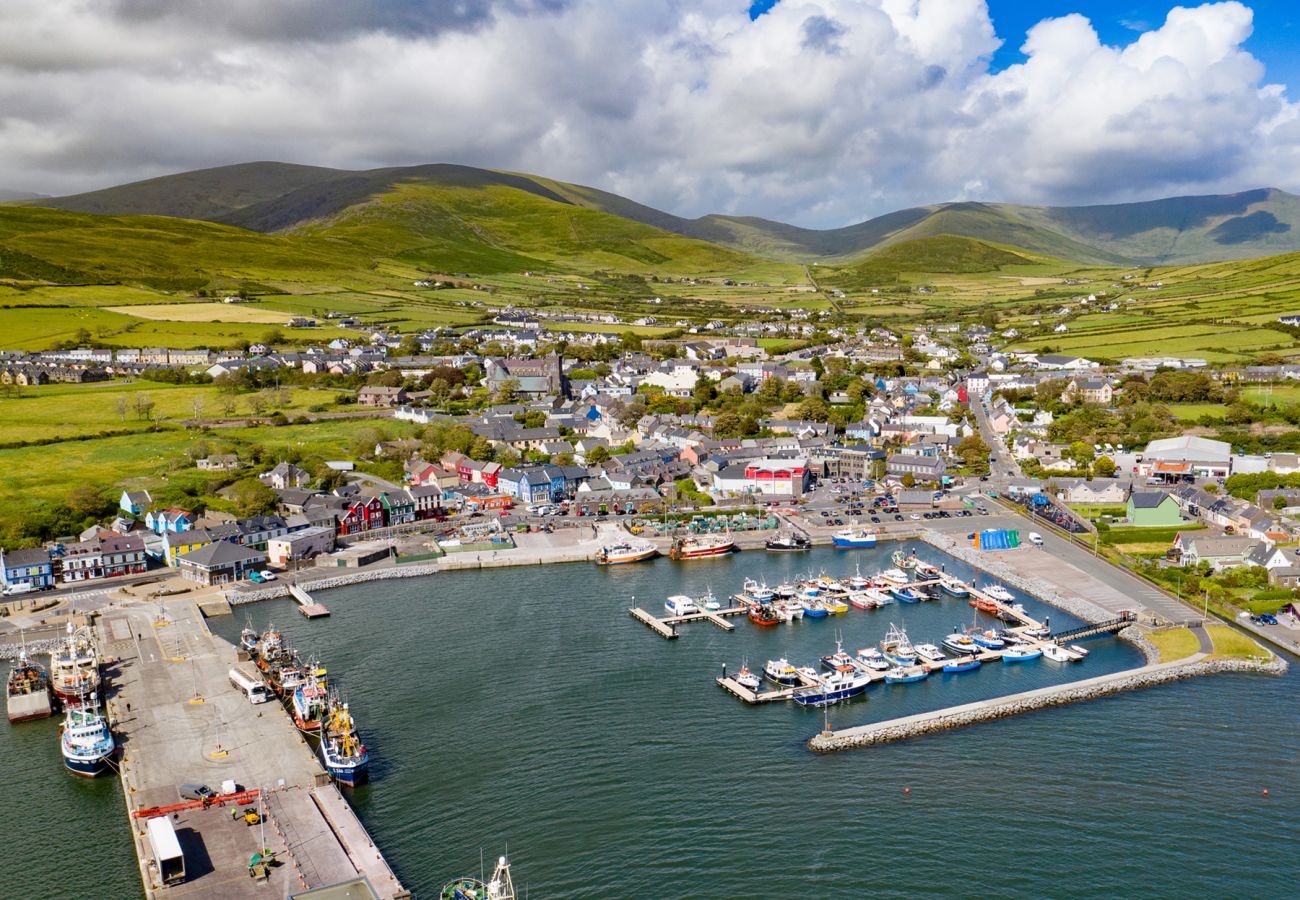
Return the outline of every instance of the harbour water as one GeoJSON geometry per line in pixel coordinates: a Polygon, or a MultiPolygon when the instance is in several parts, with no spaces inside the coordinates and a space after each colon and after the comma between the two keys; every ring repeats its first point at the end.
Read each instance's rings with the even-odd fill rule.
{"type": "MultiPolygon", "coordinates": [[[[1291,889],[1300,787],[1300,679],[1228,676],[1196,680],[863,751],[819,757],[803,745],[823,724],[823,712],[781,703],[749,708],[712,684],[723,663],[758,665],[779,654],[805,665],[834,650],[837,630],[849,651],[879,641],[892,622],[905,625],[914,640],[935,642],[973,616],[965,601],[946,599],[761,629],[741,619],[731,634],[703,621],[683,627],[680,640],[666,642],[626,615],[631,604],[659,613],[667,594],[733,593],[747,575],[774,585],[799,573],[866,574],[888,565],[888,545],[878,550],[780,555],[751,552],[720,560],[597,568],[582,564],[476,571],[356,586],[323,594],[332,618],[307,622],[284,600],[249,609],[259,630],[273,620],[301,651],[318,653],[351,701],[372,754],[371,784],[353,792],[359,815],[417,898],[509,848],[519,887],[538,897],[719,897],[913,895],[921,891],[994,891],[1003,895],[1281,896],[1291,889]]],[[[6,888],[30,896],[133,896],[139,891],[117,783],[75,780],[60,769],[52,721],[0,729],[0,752],[13,773],[0,798],[5,823],[23,822],[26,839],[0,856],[6,888]]],[[[1140,665],[1140,653],[1112,638],[1101,638],[1085,663],[1066,667],[1042,660],[869,690],[868,698],[830,709],[831,726],[843,727],[1140,665]]],[[[1056,630],[1076,623],[1066,613],[1026,600],[1030,613],[1049,615],[1056,630]]],[[[211,622],[214,630],[234,639],[243,613],[211,622]]],[[[947,571],[966,578],[966,566],[945,559],[947,571]]],[[[939,562],[941,554],[922,545],[921,556],[939,562]]]]}

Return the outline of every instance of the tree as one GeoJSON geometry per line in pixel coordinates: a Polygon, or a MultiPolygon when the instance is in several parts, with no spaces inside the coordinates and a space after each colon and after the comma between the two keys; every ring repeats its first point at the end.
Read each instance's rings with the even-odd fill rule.
{"type": "Polygon", "coordinates": [[[201,421],[204,405],[204,399],[202,395],[196,395],[193,400],[193,413],[195,421],[201,421]]]}
{"type": "Polygon", "coordinates": [[[517,379],[511,378],[505,378],[498,385],[494,397],[495,403],[506,404],[511,403],[515,400],[520,387],[520,383],[517,379]]]}
{"type": "Polygon", "coordinates": [[[697,381],[693,390],[693,397],[694,401],[698,407],[702,407],[713,401],[717,396],[717,391],[714,381],[702,372],[697,377],[697,381]]]}
{"type": "Polygon", "coordinates": [[[243,517],[272,513],[276,508],[278,498],[274,491],[255,477],[248,477],[235,482],[230,489],[230,494],[237,508],[239,515],[243,517]]]}
{"type": "Polygon", "coordinates": [[[990,468],[989,464],[990,448],[978,434],[971,434],[958,443],[955,449],[956,455],[962,459],[967,469],[973,473],[979,475],[987,474],[990,468]]]}
{"type": "Polygon", "coordinates": [[[826,421],[829,414],[829,409],[825,401],[816,397],[809,397],[799,402],[795,409],[795,414],[798,419],[822,422],[826,421]]]}
{"type": "Polygon", "coordinates": [[[251,395],[248,401],[250,409],[255,416],[261,416],[265,411],[267,407],[267,402],[266,398],[262,393],[251,395]]]}
{"type": "Polygon", "coordinates": [[[1068,458],[1074,461],[1081,467],[1087,470],[1095,455],[1095,450],[1093,446],[1081,440],[1076,440],[1070,444],[1064,455],[1068,458]]]}
{"type": "Polygon", "coordinates": [[[758,422],[754,417],[731,412],[724,412],[715,417],[713,427],[713,434],[714,438],[743,437],[754,435],[759,429],[758,422]]]}
{"type": "Polygon", "coordinates": [[[1274,510],[1282,510],[1286,508],[1288,504],[1286,497],[1282,495],[1279,495],[1274,497],[1272,504],[1274,510]]]}
{"type": "Polygon", "coordinates": [[[598,464],[607,461],[611,455],[609,449],[603,445],[598,445],[583,455],[587,464],[598,464]]]}
{"type": "Polygon", "coordinates": [[[272,328],[265,332],[262,337],[261,342],[268,347],[273,347],[284,342],[284,333],[278,328],[272,328]]]}
{"type": "Polygon", "coordinates": [[[141,392],[134,395],[134,407],[138,418],[142,420],[148,419],[155,405],[148,393],[141,392]]]}
{"type": "Polygon", "coordinates": [[[1097,458],[1093,466],[1094,473],[1097,477],[1106,478],[1113,478],[1116,472],[1117,467],[1114,461],[1108,456],[1103,455],[1097,458]]]}
{"type": "Polygon", "coordinates": [[[98,487],[90,484],[83,484],[72,488],[65,498],[65,504],[74,515],[81,519],[96,517],[104,515],[110,505],[106,500],[98,487]]]}
{"type": "Polygon", "coordinates": [[[910,472],[905,472],[901,478],[902,485],[906,488],[911,488],[915,486],[916,482],[915,476],[910,472]]]}
{"type": "Polygon", "coordinates": [[[118,394],[115,403],[117,411],[122,421],[125,422],[129,408],[129,400],[125,394],[118,394]]]}
{"type": "Polygon", "coordinates": [[[234,414],[237,404],[235,397],[230,394],[224,394],[221,400],[221,406],[223,413],[227,418],[234,414]]]}

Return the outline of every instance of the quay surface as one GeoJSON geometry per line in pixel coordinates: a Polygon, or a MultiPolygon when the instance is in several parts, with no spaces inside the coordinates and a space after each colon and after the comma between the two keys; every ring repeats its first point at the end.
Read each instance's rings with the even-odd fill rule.
{"type": "MultiPolygon", "coordinates": [[[[193,601],[175,600],[108,611],[98,622],[101,653],[112,660],[107,673],[110,716],[121,746],[120,773],[146,897],[287,897],[305,890],[346,882],[367,882],[374,897],[409,897],[279,702],[253,705],[229,684],[227,673],[238,657],[235,646],[209,632],[193,601]],[[189,782],[206,784],[217,791],[229,779],[241,788],[262,790],[266,844],[280,861],[264,884],[248,876],[247,861],[259,848],[262,830],[232,816],[231,806],[185,808],[170,813],[186,859],[187,881],[162,889],[142,819],[135,816],[138,811],[180,804],[178,785],[189,782]]],[[[363,886],[354,885],[349,897],[368,897],[363,886]]],[[[233,807],[241,813],[260,808],[255,803],[233,807]]]]}

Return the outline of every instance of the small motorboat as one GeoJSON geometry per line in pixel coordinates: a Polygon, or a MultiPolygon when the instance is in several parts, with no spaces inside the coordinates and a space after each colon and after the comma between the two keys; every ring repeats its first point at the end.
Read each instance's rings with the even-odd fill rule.
{"type": "Polygon", "coordinates": [[[870,580],[861,574],[860,567],[855,567],[855,573],[847,579],[847,584],[850,590],[855,591],[861,591],[870,586],[870,580]]]}
{"type": "Polygon", "coordinates": [[[848,596],[848,602],[856,608],[864,610],[877,608],[880,604],[870,595],[864,590],[854,590],[848,596]]]}
{"type": "Polygon", "coordinates": [[[829,613],[822,601],[815,598],[803,598],[800,603],[805,615],[811,618],[822,618],[827,617],[829,613]]]}
{"type": "Polygon", "coordinates": [[[1002,656],[1003,663],[1012,663],[1028,661],[1039,658],[1043,655],[1043,650],[1037,647],[1029,646],[1015,646],[1004,649],[1002,656]]]}
{"type": "Polygon", "coordinates": [[[977,644],[970,635],[959,632],[953,632],[943,639],[942,644],[950,650],[959,654],[972,654],[981,652],[984,648],[977,644]]]}
{"type": "Polygon", "coordinates": [[[940,589],[945,593],[954,598],[964,598],[969,597],[970,593],[969,589],[966,584],[955,578],[950,576],[941,576],[940,585],[940,589]]]}
{"type": "Polygon", "coordinates": [[[969,600],[967,604],[982,612],[995,615],[1000,612],[1001,608],[997,601],[989,598],[976,597],[969,600]]]}
{"type": "Polygon", "coordinates": [[[995,584],[981,589],[985,595],[1001,602],[1010,604],[1015,602],[1013,595],[1003,586],[999,584],[995,584]]]}
{"type": "Polygon", "coordinates": [[[749,609],[748,616],[751,622],[761,626],[773,626],[778,624],[781,620],[774,607],[770,604],[757,604],[751,604],[749,609]]]}
{"type": "Polygon", "coordinates": [[[942,671],[946,673],[958,673],[970,671],[977,669],[982,665],[981,661],[973,655],[961,658],[951,660],[944,664],[942,671]]]}
{"type": "Polygon", "coordinates": [[[937,662],[946,659],[945,655],[942,652],[936,645],[929,643],[923,643],[914,645],[914,650],[919,657],[932,662],[937,662]]]}
{"type": "Polygon", "coordinates": [[[992,630],[979,630],[977,629],[968,633],[974,642],[985,649],[998,650],[1003,649],[1005,645],[1005,641],[992,630]]]}
{"type": "Polygon", "coordinates": [[[918,560],[914,568],[919,576],[928,579],[940,578],[941,572],[938,566],[918,560]]]}
{"type": "Polygon", "coordinates": [[[842,641],[837,639],[837,648],[835,653],[821,657],[820,661],[823,668],[834,671],[857,671],[853,656],[843,650],[842,641]]]}
{"type": "Polygon", "coordinates": [[[888,589],[889,593],[896,599],[901,602],[910,604],[920,602],[923,598],[916,590],[906,587],[896,585],[888,589]]]}
{"type": "Polygon", "coordinates": [[[892,585],[897,585],[906,584],[909,580],[908,576],[900,569],[896,568],[888,568],[878,574],[877,578],[886,583],[892,585]]]}
{"type": "Polygon", "coordinates": [[[825,608],[828,615],[836,616],[845,614],[849,608],[848,604],[838,599],[831,597],[825,597],[820,602],[825,608]]]}
{"type": "Polygon", "coordinates": [[[884,680],[888,683],[910,683],[924,680],[930,674],[927,668],[920,666],[897,666],[885,672],[884,680]]]}
{"type": "Polygon", "coordinates": [[[785,657],[773,660],[768,660],[764,666],[764,675],[770,681],[776,684],[789,686],[799,684],[801,680],[797,669],[785,657]]]}
{"type": "Polygon", "coordinates": [[[805,611],[801,604],[792,600],[777,600],[772,604],[784,621],[791,621],[800,620],[804,617],[805,611]]]}
{"type": "Polygon", "coordinates": [[[682,616],[699,612],[700,608],[692,598],[684,595],[674,595],[666,599],[664,606],[668,613],[672,616],[682,616]]]}
{"type": "Polygon", "coordinates": [[[1052,643],[1047,643],[1042,646],[1042,655],[1049,660],[1060,663],[1069,662],[1074,658],[1070,652],[1058,644],[1052,643]]]}
{"type": "Polygon", "coordinates": [[[736,682],[752,691],[758,691],[761,687],[761,681],[758,675],[751,671],[745,661],[735,678],[736,682]]]}
{"type": "Polygon", "coordinates": [[[1089,651],[1085,648],[1077,644],[1075,645],[1070,645],[1068,649],[1074,653],[1078,654],[1077,661],[1081,661],[1089,655],[1089,651]]]}
{"type": "Polygon", "coordinates": [[[707,611],[716,612],[722,609],[722,602],[714,595],[710,586],[706,590],[705,594],[701,596],[697,602],[698,606],[707,611]]]}
{"type": "Polygon", "coordinates": [[[892,666],[885,658],[883,654],[877,648],[862,648],[857,653],[857,659],[860,664],[872,670],[879,671],[886,671],[892,666]]]}

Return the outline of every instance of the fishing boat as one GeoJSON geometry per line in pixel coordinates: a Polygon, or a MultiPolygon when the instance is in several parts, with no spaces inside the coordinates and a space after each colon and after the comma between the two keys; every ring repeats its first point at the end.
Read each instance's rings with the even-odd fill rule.
{"type": "Polygon", "coordinates": [[[707,586],[705,592],[696,602],[701,609],[712,612],[716,612],[722,609],[722,602],[713,594],[711,586],[707,586]]]}
{"type": "Polygon", "coordinates": [[[773,588],[774,596],[780,599],[785,600],[791,599],[795,597],[797,592],[796,586],[788,582],[784,582],[773,588]]]}
{"type": "Polygon", "coordinates": [[[1069,662],[1075,658],[1069,651],[1057,644],[1053,643],[1047,643],[1042,646],[1042,655],[1049,660],[1056,662],[1069,662]]]}
{"type": "Polygon", "coordinates": [[[49,678],[44,668],[30,660],[24,643],[19,657],[10,670],[6,681],[7,714],[9,722],[19,722],[48,717],[52,714],[49,678]]]}
{"type": "Polygon", "coordinates": [[[327,691],[323,682],[310,682],[295,688],[290,705],[294,721],[299,729],[305,731],[319,731],[326,712],[327,691]]]}
{"type": "Polygon", "coordinates": [[[1006,642],[992,630],[982,630],[977,627],[967,632],[968,636],[977,644],[985,649],[998,650],[1003,649],[1006,642]]]}
{"type": "Polygon", "coordinates": [[[922,658],[931,662],[937,662],[945,660],[946,658],[942,651],[936,645],[929,643],[915,644],[914,649],[917,655],[922,658]]]}
{"type": "Polygon", "coordinates": [[[829,613],[828,609],[820,599],[814,598],[804,598],[799,601],[806,617],[819,618],[827,617],[829,613]]]}
{"type": "Polygon", "coordinates": [[[257,666],[264,672],[269,672],[272,665],[280,660],[285,650],[282,633],[272,624],[268,624],[268,628],[261,636],[257,645],[257,666]]]}
{"type": "Polygon", "coordinates": [[[766,626],[778,625],[781,620],[774,608],[771,604],[751,604],[748,613],[748,618],[757,625],[766,626]]]}
{"type": "Polygon", "coordinates": [[[782,621],[788,622],[802,619],[805,613],[804,609],[798,602],[790,600],[774,600],[770,604],[782,621]]]}
{"type": "Polygon", "coordinates": [[[977,644],[971,636],[963,632],[955,631],[943,639],[942,644],[950,650],[959,654],[968,654],[981,652],[984,648],[977,644]]]}
{"type": "Polygon", "coordinates": [[[817,578],[813,579],[813,583],[827,593],[834,594],[847,594],[849,589],[846,583],[822,573],[817,578]]]}
{"type": "Polygon", "coordinates": [[[67,705],[60,742],[62,755],[66,768],[77,774],[92,777],[99,776],[107,767],[109,761],[116,749],[116,743],[106,719],[99,713],[98,700],[94,695],[87,693],[79,703],[67,705]]]}
{"type": "Polygon", "coordinates": [[[506,856],[501,856],[491,878],[487,882],[468,876],[456,879],[443,886],[438,900],[517,900],[511,877],[509,864],[506,856]]]}
{"type": "Polygon", "coordinates": [[[601,547],[596,553],[595,562],[600,565],[616,565],[633,563],[651,559],[658,555],[658,550],[655,544],[647,540],[624,540],[601,547]]]}
{"type": "Polygon", "coordinates": [[[919,602],[924,598],[916,591],[910,588],[899,585],[894,585],[889,588],[889,593],[898,601],[911,604],[919,602]]]}
{"type": "Polygon", "coordinates": [[[761,583],[751,578],[746,578],[743,584],[742,592],[746,599],[752,602],[764,603],[773,600],[776,596],[774,591],[768,587],[765,583],[761,583]]]}
{"type": "Polygon", "coordinates": [[[675,540],[670,551],[670,558],[677,560],[689,560],[713,557],[725,555],[733,551],[736,543],[729,533],[721,535],[692,535],[679,538],[675,540]]]}
{"type": "Polygon", "coordinates": [[[974,656],[969,656],[951,660],[944,664],[942,671],[946,673],[958,673],[970,671],[977,669],[982,665],[981,660],[974,656]]]}
{"type": "Polygon", "coordinates": [[[801,706],[826,706],[864,693],[871,680],[869,673],[855,670],[851,672],[837,670],[816,677],[816,684],[795,690],[792,695],[792,699],[801,706]]]}
{"type": "Polygon", "coordinates": [[[886,636],[880,643],[880,648],[885,659],[897,666],[910,666],[916,663],[917,659],[914,648],[905,630],[891,623],[890,628],[886,636]]]}
{"type": "Polygon", "coordinates": [[[765,542],[765,549],[770,552],[803,552],[811,549],[812,543],[808,536],[792,531],[784,531],[765,542]]]}
{"type": "Polygon", "coordinates": [[[1039,658],[1043,655],[1043,651],[1039,647],[1024,645],[1007,647],[1002,654],[1002,659],[1004,663],[1011,663],[1027,661],[1039,658]]]}
{"type": "Polygon", "coordinates": [[[834,671],[854,671],[856,668],[853,656],[843,650],[841,639],[837,638],[837,648],[835,653],[821,657],[820,661],[823,668],[834,671]]]}
{"type": "Polygon", "coordinates": [[[995,584],[981,589],[985,595],[1003,603],[1011,604],[1016,599],[1003,585],[995,584]]]}
{"type": "Polygon", "coordinates": [[[970,596],[970,592],[966,584],[951,576],[940,576],[940,582],[939,586],[942,591],[952,597],[957,598],[965,598],[970,596]]]}
{"type": "Polygon", "coordinates": [[[884,679],[887,683],[910,683],[924,680],[930,673],[924,666],[896,666],[885,672],[884,679]]]}
{"type": "Polygon", "coordinates": [[[367,749],[360,739],[348,703],[339,702],[336,698],[330,698],[321,730],[321,742],[320,751],[325,768],[336,782],[352,787],[367,781],[369,756],[367,749]]]}
{"type": "Polygon", "coordinates": [[[909,580],[908,576],[901,570],[897,568],[888,568],[878,574],[878,580],[887,585],[897,585],[906,584],[909,580]]]}
{"type": "Polygon", "coordinates": [[[891,555],[891,560],[896,568],[906,570],[914,569],[918,566],[918,561],[915,555],[907,555],[901,549],[893,551],[891,555]]]}
{"type": "Polygon", "coordinates": [[[836,616],[845,614],[849,608],[848,604],[834,597],[826,597],[820,601],[829,615],[836,616]]]}
{"type": "Polygon", "coordinates": [[[684,595],[675,595],[667,598],[664,604],[666,611],[672,616],[682,616],[697,613],[700,611],[699,607],[693,599],[684,595]]]}
{"type": "Polygon", "coordinates": [[[239,640],[239,645],[242,650],[252,656],[257,652],[259,641],[259,635],[252,626],[251,615],[246,620],[245,625],[241,632],[239,640]]]}
{"type": "Polygon", "coordinates": [[[795,595],[799,600],[815,599],[820,598],[822,594],[822,587],[813,581],[805,581],[799,583],[796,589],[795,595]]]}
{"type": "Polygon", "coordinates": [[[848,596],[848,602],[857,609],[867,610],[876,608],[880,605],[875,598],[864,590],[854,590],[848,596]]]}
{"type": "Polygon", "coordinates": [[[976,597],[969,600],[967,604],[980,611],[991,614],[996,614],[1001,608],[996,601],[989,599],[980,597],[976,597]]]}
{"type": "Polygon", "coordinates": [[[918,575],[926,579],[932,579],[941,577],[941,571],[939,567],[923,561],[917,560],[915,568],[918,575]]]}
{"type": "Polygon", "coordinates": [[[869,549],[877,546],[878,536],[876,532],[856,524],[851,524],[850,526],[835,532],[832,536],[832,546],[838,549],[869,549]]]}
{"type": "Polygon", "coordinates": [[[751,670],[748,665],[746,660],[735,677],[736,682],[742,686],[752,691],[758,691],[761,687],[761,681],[758,675],[751,670]]]}
{"type": "Polygon", "coordinates": [[[69,620],[65,639],[50,655],[49,673],[51,686],[56,701],[66,709],[83,703],[97,700],[101,684],[100,660],[91,629],[85,626],[76,629],[69,620]]]}
{"type": "Polygon", "coordinates": [[[764,675],[770,681],[776,684],[789,686],[799,684],[801,680],[797,669],[785,657],[767,661],[764,666],[764,675]]]}
{"type": "Polygon", "coordinates": [[[852,591],[861,591],[871,586],[871,580],[861,574],[860,566],[855,566],[855,571],[853,575],[846,579],[847,587],[852,591]]]}
{"type": "Polygon", "coordinates": [[[881,651],[875,648],[869,648],[859,649],[856,656],[858,662],[869,669],[877,671],[884,671],[889,669],[891,665],[885,658],[881,651]]]}

